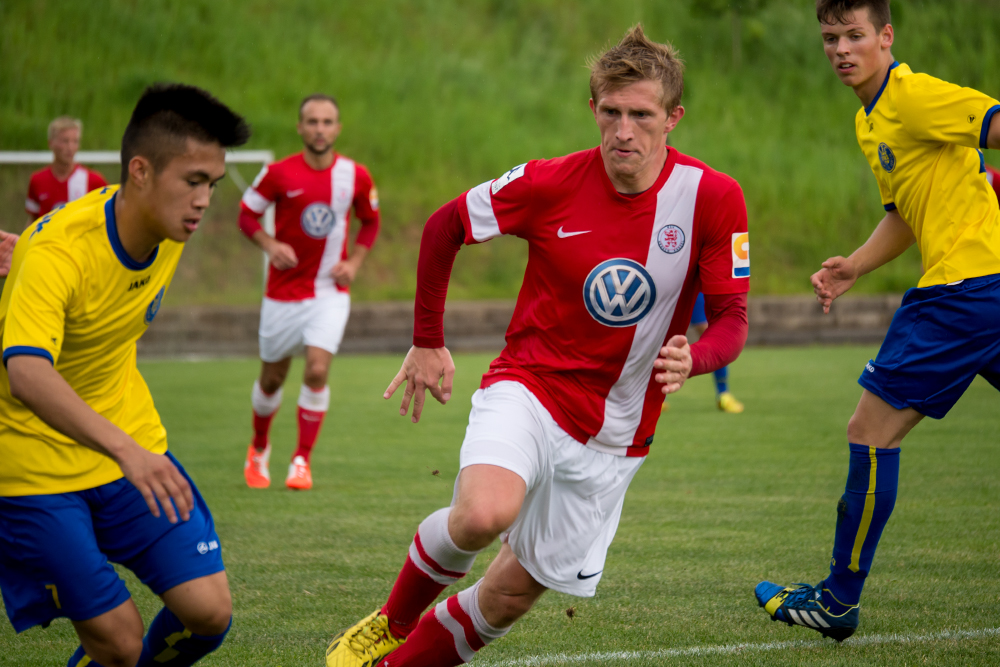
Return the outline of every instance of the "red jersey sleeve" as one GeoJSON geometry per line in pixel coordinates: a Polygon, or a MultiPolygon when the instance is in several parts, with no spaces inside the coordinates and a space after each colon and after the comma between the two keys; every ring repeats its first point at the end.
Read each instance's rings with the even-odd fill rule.
{"type": "Polygon", "coordinates": [[[356,239],[355,243],[370,249],[376,240],[380,227],[380,218],[378,193],[371,176],[365,167],[357,164],[356,168],[355,189],[353,203],[355,214],[362,224],[356,239]]]}
{"type": "Polygon", "coordinates": [[[461,214],[464,195],[443,206],[429,218],[423,230],[418,261],[413,344],[418,347],[439,348],[444,346],[443,319],[448,283],[455,258],[467,235],[466,221],[461,214]]]}
{"type": "Polygon", "coordinates": [[[698,261],[700,281],[704,295],[744,293],[749,291],[750,268],[747,212],[742,190],[737,182],[727,179],[729,186],[718,197],[709,192],[699,198],[699,202],[705,202],[697,223],[703,235],[698,261]]]}
{"type": "Polygon", "coordinates": [[[29,217],[37,218],[41,210],[41,206],[38,198],[36,174],[33,174],[29,181],[29,185],[25,203],[25,209],[29,217]]]}
{"type": "Polygon", "coordinates": [[[92,170],[88,170],[88,192],[104,187],[108,184],[100,173],[92,170]]]}
{"type": "Polygon", "coordinates": [[[279,179],[271,165],[265,165],[252,184],[244,193],[241,202],[241,212],[239,218],[239,227],[242,233],[250,238],[258,231],[262,229],[259,220],[270,205],[276,202],[281,191],[279,179]]]}
{"type": "Polygon", "coordinates": [[[534,161],[513,168],[495,180],[485,182],[470,190],[459,199],[459,211],[465,232],[464,242],[468,244],[484,242],[501,235],[524,236],[529,226],[533,186],[532,180],[534,161]]]}
{"type": "Polygon", "coordinates": [[[747,297],[745,293],[733,294],[705,294],[705,311],[709,325],[698,341],[691,346],[692,362],[691,377],[712,372],[735,361],[745,345],[748,334],[747,297]]]}

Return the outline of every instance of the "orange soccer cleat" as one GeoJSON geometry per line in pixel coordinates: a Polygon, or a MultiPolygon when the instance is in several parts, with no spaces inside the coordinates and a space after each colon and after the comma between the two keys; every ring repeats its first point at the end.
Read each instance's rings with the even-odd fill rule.
{"type": "Polygon", "coordinates": [[[269,463],[269,459],[271,451],[271,446],[269,442],[267,446],[262,452],[256,450],[251,442],[248,448],[247,456],[244,467],[244,474],[247,485],[251,488],[268,488],[270,484],[269,463]]]}
{"type": "Polygon", "coordinates": [[[306,490],[311,489],[312,485],[310,466],[304,457],[300,456],[295,456],[289,467],[288,477],[286,479],[286,487],[295,490],[306,490]]]}

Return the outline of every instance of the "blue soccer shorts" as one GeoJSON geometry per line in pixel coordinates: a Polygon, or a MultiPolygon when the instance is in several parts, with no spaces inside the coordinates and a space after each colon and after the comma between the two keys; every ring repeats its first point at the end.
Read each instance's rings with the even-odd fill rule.
{"type": "Polygon", "coordinates": [[[129,592],[109,561],[124,565],[158,595],[182,583],[224,570],[219,543],[210,511],[189,476],[170,453],[166,454],[190,483],[195,503],[189,520],[171,524],[162,511],[160,519],[153,516],[140,492],[125,478],[94,488],[71,493],[10,497],[0,497],[0,588],[7,614],[17,633],[36,625],[46,626],[56,617],[66,617],[80,622],[110,611],[129,599],[129,592]]]}
{"type": "Polygon", "coordinates": [[[693,309],[690,324],[692,326],[707,324],[707,316],[705,310],[705,298],[703,293],[698,293],[693,309]]]}
{"type": "Polygon", "coordinates": [[[978,373],[1000,390],[1000,273],[966,280],[953,284],[910,289],[906,293],[875,360],[869,361],[859,379],[861,385],[897,409],[912,408],[923,415],[937,419],[943,418],[963,394],[978,373]]]}

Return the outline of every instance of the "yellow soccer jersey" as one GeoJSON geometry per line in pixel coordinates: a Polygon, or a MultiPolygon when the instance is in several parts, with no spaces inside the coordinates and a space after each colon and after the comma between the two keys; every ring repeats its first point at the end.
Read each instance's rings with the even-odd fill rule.
{"type": "Polygon", "coordinates": [[[960,87],[924,74],[914,74],[907,65],[895,63],[880,91],[868,107],[860,109],[856,117],[856,130],[859,143],[875,175],[886,211],[896,209],[913,231],[922,255],[925,273],[919,283],[920,288],[969,278],[1000,273],[1000,206],[986,179],[984,159],[979,149],[985,147],[990,121],[1000,108],[1000,102],[973,89],[960,87]]]}
{"type": "Polygon", "coordinates": [[[120,244],[114,213],[116,186],[99,189],[34,222],[16,244],[10,273],[0,299],[0,332],[3,350],[0,385],[0,496],[65,493],[96,487],[122,478],[122,471],[113,459],[76,443],[44,423],[11,394],[6,365],[13,355],[34,355],[48,359],[78,395],[94,409],[151,452],[162,453],[167,450],[166,435],[146,384],[136,368],[136,343],[155,316],[177,266],[184,245],[170,241],[162,242],[147,261],[140,263],[129,257],[120,244]]]}

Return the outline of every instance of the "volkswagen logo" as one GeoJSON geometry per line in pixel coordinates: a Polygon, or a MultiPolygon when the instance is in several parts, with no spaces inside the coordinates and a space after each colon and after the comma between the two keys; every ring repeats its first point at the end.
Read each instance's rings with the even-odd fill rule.
{"type": "Polygon", "coordinates": [[[335,217],[333,211],[328,205],[321,203],[313,203],[304,209],[301,216],[301,225],[303,230],[308,236],[318,239],[323,239],[327,237],[334,227],[335,217]]]}
{"type": "Polygon", "coordinates": [[[644,266],[632,260],[624,258],[615,258],[600,263],[591,271],[586,280],[584,288],[584,299],[586,307],[593,318],[602,324],[613,327],[625,327],[635,325],[650,312],[657,297],[654,282],[644,266]]]}

